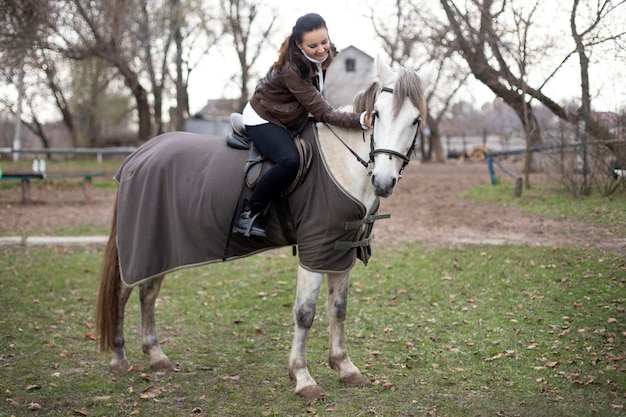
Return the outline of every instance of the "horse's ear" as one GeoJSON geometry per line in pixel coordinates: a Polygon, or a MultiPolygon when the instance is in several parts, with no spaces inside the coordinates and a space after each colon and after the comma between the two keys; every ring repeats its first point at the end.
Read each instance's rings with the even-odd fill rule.
{"type": "Polygon", "coordinates": [[[381,81],[381,85],[386,86],[390,85],[394,83],[397,77],[395,73],[391,68],[384,60],[379,54],[376,58],[376,63],[377,75],[380,81],[381,81]]]}

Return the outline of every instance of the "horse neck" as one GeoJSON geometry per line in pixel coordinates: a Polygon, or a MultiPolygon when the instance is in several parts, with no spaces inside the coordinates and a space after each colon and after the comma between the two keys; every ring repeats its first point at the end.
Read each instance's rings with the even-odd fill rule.
{"type": "Polygon", "coordinates": [[[346,129],[328,125],[318,122],[318,138],[320,153],[329,174],[335,183],[339,187],[346,193],[363,204],[369,214],[376,202],[377,198],[374,193],[367,170],[350,151],[348,147],[365,161],[369,160],[369,140],[364,140],[363,132],[357,129],[346,129]]]}

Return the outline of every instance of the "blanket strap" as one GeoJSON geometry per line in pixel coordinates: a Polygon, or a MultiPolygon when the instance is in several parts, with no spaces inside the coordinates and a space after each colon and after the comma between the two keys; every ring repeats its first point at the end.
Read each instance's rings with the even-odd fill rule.
{"type": "Polygon", "coordinates": [[[373,223],[377,220],[386,219],[390,218],[392,216],[389,214],[376,214],[374,215],[370,215],[360,220],[349,222],[344,222],[344,230],[352,230],[356,229],[365,224],[369,224],[373,223]]]}
{"type": "Polygon", "coordinates": [[[372,240],[372,237],[368,237],[354,242],[346,241],[339,241],[335,242],[334,249],[337,250],[348,250],[353,248],[357,248],[369,246],[372,240]]]}
{"type": "MultiPolygon", "coordinates": [[[[373,238],[371,234],[371,227],[369,227],[365,233],[367,236],[355,241],[339,241],[335,242],[334,249],[337,250],[347,250],[355,248],[364,248],[369,246],[373,238]]],[[[371,226],[376,220],[391,218],[390,214],[373,214],[359,220],[344,223],[344,230],[353,230],[365,225],[371,226]]]]}

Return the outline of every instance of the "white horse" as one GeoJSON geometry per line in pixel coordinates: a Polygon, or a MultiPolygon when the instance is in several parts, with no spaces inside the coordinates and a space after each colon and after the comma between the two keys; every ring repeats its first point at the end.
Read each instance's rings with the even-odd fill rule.
{"type": "MultiPolygon", "coordinates": [[[[213,187],[207,192],[207,181],[214,182],[221,176],[236,176],[227,166],[236,166],[236,173],[242,171],[241,151],[231,149],[207,137],[175,132],[150,140],[126,160],[117,176],[120,184],[112,228],[103,263],[96,315],[101,350],[112,349],[111,372],[122,373],[128,370],[129,364],[125,354],[123,329],[125,305],[134,285],[139,285],[142,323],[142,349],[149,357],[152,370],[172,369],[172,363],[160,348],[155,329],[155,303],[166,273],[181,268],[238,258],[277,246],[298,245],[300,253],[294,314],[295,327],[288,365],[289,375],[294,380],[296,393],[310,400],[324,397],[325,393],[308,371],[306,357],[307,336],[314,321],[317,300],[324,274],[328,285],[327,304],[330,329],[329,361],[342,383],[352,386],[364,386],[372,384],[352,362],[347,351],[344,329],[351,269],[357,256],[365,262],[369,256],[369,243],[380,197],[391,196],[415,147],[418,134],[426,117],[426,106],[420,79],[413,70],[402,68],[395,72],[378,58],[376,65],[376,80],[369,89],[355,97],[353,112],[371,111],[375,126],[366,135],[360,130],[341,129],[317,123],[317,135],[313,140],[317,145],[318,170],[333,179],[329,183],[346,196],[349,204],[357,208],[357,213],[340,225],[352,225],[349,240],[333,248],[338,263],[328,266],[308,260],[309,235],[299,229],[320,221],[310,222],[308,209],[311,196],[296,189],[287,198],[298,229],[291,240],[282,236],[272,213],[268,217],[268,241],[251,243],[254,247],[242,248],[252,239],[230,234],[230,225],[242,193],[239,187],[213,187]],[[224,252],[206,257],[204,247],[218,240],[224,252]],[[226,152],[213,166],[206,148],[219,148],[226,152]],[[206,172],[193,172],[192,164],[198,159],[208,167],[206,172]],[[177,205],[178,217],[164,218],[171,205],[177,205]],[[159,201],[146,200],[156,194],[163,195],[159,201]],[[200,194],[202,201],[194,204],[191,197],[200,194]],[[217,210],[216,205],[229,206],[228,210],[217,210]],[[183,251],[178,249],[180,244],[189,244],[183,251]],[[146,178],[137,186],[143,171],[146,178]],[[161,259],[170,257],[175,260],[168,263],[161,259]],[[203,204],[211,205],[208,210],[203,210],[203,204]],[[158,230],[150,236],[149,228],[158,230]]],[[[337,201],[326,201],[323,209],[316,208],[328,223],[336,216],[337,201]]],[[[309,181],[310,173],[303,182],[309,181]]]]}

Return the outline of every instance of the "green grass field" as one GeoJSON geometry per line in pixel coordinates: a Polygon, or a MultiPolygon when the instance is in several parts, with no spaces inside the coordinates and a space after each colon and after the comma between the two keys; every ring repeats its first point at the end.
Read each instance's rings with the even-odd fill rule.
{"type": "Polygon", "coordinates": [[[0,384],[4,397],[0,405],[0,416],[37,416],[310,416],[623,416],[626,391],[626,265],[622,257],[585,250],[515,246],[471,246],[456,250],[408,246],[395,250],[375,250],[370,265],[354,268],[346,328],[352,361],[375,383],[370,388],[344,388],[327,364],[327,324],[324,298],[318,301],[318,316],[308,344],[309,371],[328,392],[325,402],[310,404],[294,395],[286,367],[292,332],[292,313],[297,262],[286,249],[234,262],[180,271],[167,278],[157,305],[158,331],[165,351],[180,367],[179,372],[151,373],[140,347],[137,294],[132,297],[127,310],[127,352],[133,366],[130,374],[113,379],[108,373],[109,354],[95,350],[93,316],[102,251],[98,248],[44,248],[4,247],[0,253],[0,303],[3,313],[0,319],[0,384]]]}
{"type": "MultiPolygon", "coordinates": [[[[318,301],[318,313],[308,346],[309,370],[327,393],[326,401],[310,404],[295,395],[286,370],[293,326],[292,313],[297,262],[288,248],[234,262],[181,271],[168,276],[157,304],[157,325],[163,348],[180,370],[166,373],[151,372],[141,351],[138,297],[135,293],[127,307],[126,346],[132,366],[130,374],[113,379],[108,372],[109,353],[97,352],[93,316],[103,247],[2,247],[0,253],[0,388],[4,396],[0,404],[0,416],[421,416],[425,417],[508,416],[624,416],[626,397],[626,262],[623,257],[586,248],[470,245],[459,249],[406,246],[399,248],[375,248],[369,266],[357,265],[353,272],[346,328],[350,353],[354,362],[374,384],[367,388],[349,388],[341,385],[327,363],[328,335],[324,297],[318,301]]],[[[607,224],[616,235],[626,234],[626,207],[623,193],[611,198],[595,196],[577,200],[551,187],[537,186],[525,191],[523,199],[513,199],[511,183],[473,188],[464,197],[512,207],[537,214],[607,224]]],[[[87,225],[85,229],[59,230],[57,234],[93,234],[87,225]]],[[[78,162],[65,169],[89,170],[90,163],[78,162]]],[[[95,182],[95,186],[115,188],[113,181],[95,182]]]]}

